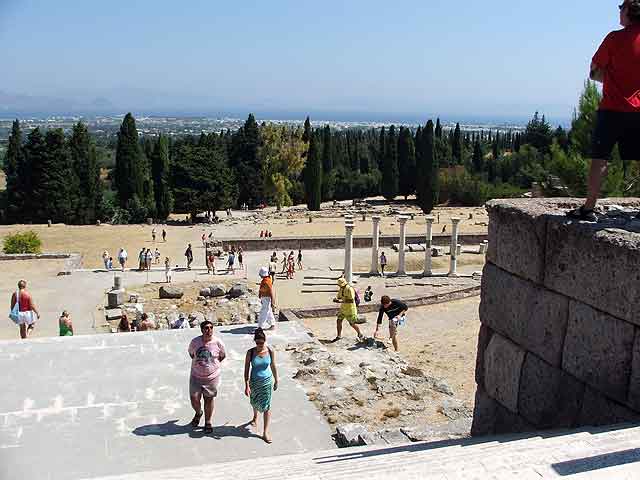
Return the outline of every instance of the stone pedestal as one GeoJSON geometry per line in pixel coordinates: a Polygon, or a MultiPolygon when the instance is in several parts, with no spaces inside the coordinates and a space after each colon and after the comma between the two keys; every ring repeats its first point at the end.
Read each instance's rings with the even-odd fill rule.
{"type": "Polygon", "coordinates": [[[450,269],[448,275],[451,276],[457,276],[457,267],[458,245],[458,227],[461,219],[457,217],[451,217],[452,227],[451,241],[450,252],[450,269]]]}
{"type": "Polygon", "coordinates": [[[379,237],[379,227],[381,216],[372,216],[372,229],[373,227],[372,236],[372,251],[371,264],[370,275],[379,275],[378,264],[379,237]]]}
{"type": "Polygon", "coordinates": [[[426,219],[426,238],[425,255],[424,276],[432,276],[432,257],[433,229],[433,225],[435,218],[429,215],[426,219]]]}
{"type": "Polygon", "coordinates": [[[398,263],[398,269],[396,274],[399,276],[402,276],[406,275],[405,258],[406,236],[406,223],[409,217],[403,216],[399,216],[398,221],[400,226],[399,243],[398,254],[399,252],[398,263]]]}
{"type": "Polygon", "coordinates": [[[344,277],[350,285],[353,279],[352,268],[352,259],[353,241],[353,237],[354,223],[345,223],[345,254],[344,273],[344,277]]]}
{"type": "Polygon", "coordinates": [[[113,309],[117,308],[123,304],[125,300],[125,289],[119,289],[117,290],[113,290],[107,293],[108,307],[109,309],[113,309]]]}
{"type": "Polygon", "coordinates": [[[115,275],[114,278],[114,283],[113,290],[118,290],[122,289],[122,277],[118,275],[115,275]]]}

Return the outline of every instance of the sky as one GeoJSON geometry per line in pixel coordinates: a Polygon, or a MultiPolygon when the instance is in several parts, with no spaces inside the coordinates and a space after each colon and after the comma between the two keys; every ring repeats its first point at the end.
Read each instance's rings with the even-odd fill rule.
{"type": "Polygon", "coordinates": [[[0,94],[63,99],[77,105],[151,112],[300,112],[370,116],[469,118],[526,118],[538,110],[551,119],[569,119],[588,73],[590,59],[605,35],[618,27],[618,0],[488,0],[396,0],[324,0],[320,2],[296,0],[228,1],[194,0],[183,2],[156,0],[65,1],[35,0],[0,0],[0,94]]]}

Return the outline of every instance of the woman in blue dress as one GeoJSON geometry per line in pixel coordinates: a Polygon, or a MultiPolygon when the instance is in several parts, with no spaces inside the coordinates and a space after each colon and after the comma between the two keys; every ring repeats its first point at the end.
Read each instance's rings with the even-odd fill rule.
{"type": "Polygon", "coordinates": [[[270,411],[272,394],[278,387],[278,376],[276,364],[275,352],[266,343],[266,336],[262,328],[257,328],[254,334],[254,339],[256,346],[248,350],[246,355],[244,372],[245,388],[245,395],[249,397],[253,412],[253,416],[250,426],[257,428],[258,412],[263,413],[263,440],[267,443],[272,443],[272,439],[269,433],[269,427],[271,415],[270,411]]]}

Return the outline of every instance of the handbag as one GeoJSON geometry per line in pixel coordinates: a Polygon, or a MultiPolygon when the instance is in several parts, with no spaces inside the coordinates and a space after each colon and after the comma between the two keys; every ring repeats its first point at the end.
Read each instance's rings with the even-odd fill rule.
{"type": "Polygon", "coordinates": [[[16,293],[16,302],[13,308],[12,308],[10,312],[9,317],[14,323],[18,324],[19,322],[19,314],[20,310],[19,299],[19,290],[17,290],[16,293]]]}

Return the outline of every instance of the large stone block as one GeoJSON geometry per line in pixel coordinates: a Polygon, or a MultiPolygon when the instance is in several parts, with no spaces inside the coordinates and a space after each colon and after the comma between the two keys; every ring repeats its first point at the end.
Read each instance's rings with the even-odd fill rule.
{"type": "Polygon", "coordinates": [[[589,306],[572,300],[569,307],[569,318],[563,356],[563,369],[594,388],[612,398],[625,403],[631,370],[632,354],[634,342],[635,330],[634,326],[626,322],[595,310],[589,306]]]}
{"type": "Polygon", "coordinates": [[[631,376],[630,380],[627,404],[635,410],[640,411],[640,329],[636,329],[636,333],[633,350],[632,361],[631,376]]]}
{"type": "Polygon", "coordinates": [[[491,264],[486,264],[483,271],[480,311],[480,318],[483,324],[511,339],[526,350],[534,353],[552,365],[559,366],[562,358],[562,351],[568,316],[568,299],[533,283],[519,278],[491,264]]]}
{"type": "Polygon", "coordinates": [[[477,351],[475,375],[476,384],[484,388],[484,361],[486,349],[493,335],[493,331],[485,325],[481,325],[480,327],[477,345],[477,351]]]}
{"type": "Polygon", "coordinates": [[[575,424],[579,416],[585,385],[559,369],[555,368],[531,353],[527,353],[523,366],[518,399],[518,413],[532,424],[541,429],[550,428],[570,428],[575,424]]]}
{"type": "Polygon", "coordinates": [[[514,413],[517,413],[519,385],[521,374],[521,370],[525,354],[525,351],[509,340],[496,333],[492,337],[485,351],[484,366],[484,383],[487,394],[499,402],[505,407],[514,413]]]}
{"type": "Polygon", "coordinates": [[[516,200],[495,200],[487,203],[487,208],[489,215],[489,245],[487,253],[487,260],[503,269],[521,277],[542,284],[544,277],[545,246],[546,234],[546,214],[548,210],[546,203],[518,199],[516,200]]]}
{"type": "Polygon", "coordinates": [[[611,425],[629,422],[640,422],[640,414],[613,401],[596,391],[587,387],[583,398],[582,407],[578,422],[578,426],[590,426],[611,425]]]}
{"type": "Polygon", "coordinates": [[[488,394],[479,387],[475,396],[475,403],[473,420],[471,428],[471,436],[483,436],[496,434],[519,433],[535,431],[535,427],[527,422],[523,417],[511,412],[489,396],[488,394]]]}
{"type": "Polygon", "coordinates": [[[555,219],[548,222],[547,237],[545,287],[568,296],[615,316],[640,326],[640,317],[637,313],[640,309],[640,235],[624,230],[608,228],[600,224],[576,224],[563,219],[555,219]]]}

